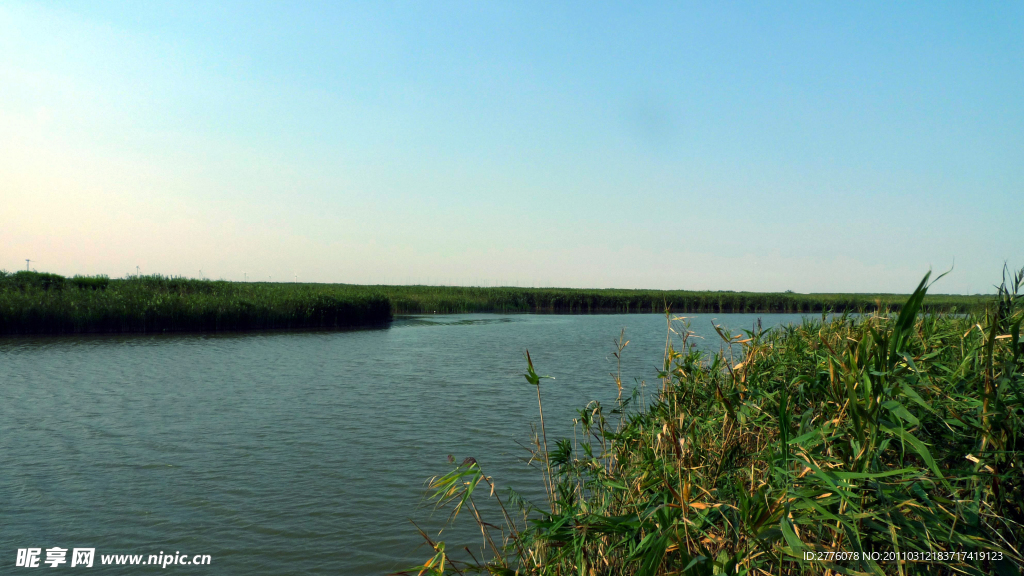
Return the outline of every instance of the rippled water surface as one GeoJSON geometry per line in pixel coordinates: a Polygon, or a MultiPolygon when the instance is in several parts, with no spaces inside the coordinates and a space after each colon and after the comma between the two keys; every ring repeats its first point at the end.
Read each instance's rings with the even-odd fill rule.
{"type": "MultiPolygon", "coordinates": [[[[408,567],[430,557],[410,520],[435,529],[441,520],[423,502],[425,479],[448,470],[447,455],[475,457],[500,486],[511,485],[528,496],[540,496],[540,475],[520,460],[537,419],[536,393],[521,376],[527,347],[540,373],[556,376],[542,384],[549,439],[570,434],[573,411],[593,399],[609,401],[615,398],[613,340],[624,327],[629,341],[622,362],[623,379],[629,387],[648,380],[653,391],[666,342],[665,317],[657,315],[560,316],[554,315],[452,315],[402,318],[385,329],[347,332],[273,333],[0,339],[0,565],[13,569],[17,547],[95,547],[97,556],[90,573],[140,573],[157,567],[99,567],[101,554],[211,554],[211,567],[168,566],[166,573],[243,574],[382,574],[408,567]]],[[[765,327],[801,320],[796,315],[725,315],[693,317],[692,323],[703,347],[720,348],[711,320],[733,329],[750,328],[760,317],[765,327]]],[[[479,533],[468,529],[452,533],[451,540],[479,547],[479,533]]]]}

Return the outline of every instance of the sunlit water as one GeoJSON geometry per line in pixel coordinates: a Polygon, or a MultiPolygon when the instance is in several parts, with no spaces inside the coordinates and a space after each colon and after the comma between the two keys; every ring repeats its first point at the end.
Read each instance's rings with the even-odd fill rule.
{"type": "MultiPolygon", "coordinates": [[[[424,504],[424,480],[450,469],[446,456],[475,457],[500,487],[513,486],[528,497],[541,499],[541,475],[521,461],[538,417],[535,390],[522,378],[528,348],[539,372],[556,377],[542,382],[549,442],[571,434],[574,411],[593,398],[609,403],[615,399],[613,341],[624,327],[629,342],[622,359],[623,380],[630,389],[644,381],[655,392],[667,334],[664,315],[457,315],[402,318],[385,329],[362,331],[0,339],[0,567],[14,572],[17,548],[60,548],[96,547],[93,574],[133,574],[161,569],[155,566],[101,567],[101,554],[210,554],[209,567],[167,566],[166,573],[241,574],[383,574],[421,563],[431,555],[410,520],[436,532],[443,517],[424,504]]],[[[701,347],[719,350],[722,341],[711,328],[712,320],[733,330],[801,321],[799,315],[696,315],[691,321],[701,347]]],[[[479,532],[468,527],[447,537],[450,542],[479,547],[479,532]]]]}

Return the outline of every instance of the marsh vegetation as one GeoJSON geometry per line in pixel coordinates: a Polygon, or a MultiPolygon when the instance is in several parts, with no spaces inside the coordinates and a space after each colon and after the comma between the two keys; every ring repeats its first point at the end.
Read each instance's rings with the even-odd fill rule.
{"type": "MultiPolygon", "coordinates": [[[[1023,270],[1006,278],[984,311],[966,315],[924,314],[928,276],[897,312],[884,311],[861,317],[844,315],[763,331],[756,326],[737,334],[720,329],[721,349],[708,355],[692,347],[685,319],[669,317],[669,330],[658,390],[623,391],[621,374],[612,375],[621,394],[613,406],[592,402],[578,410],[572,437],[548,443],[542,421],[529,457],[543,484],[544,500],[531,502],[487,473],[472,456],[429,482],[431,500],[450,513],[449,522],[477,524],[482,543],[479,551],[447,549],[443,536],[422,534],[432,551],[428,560],[408,573],[437,574],[471,573],[560,575],[751,574],[1020,574],[1024,561],[1024,344],[1021,340],[1023,270]]],[[[527,354],[525,378],[541,409],[544,387],[559,385],[540,376],[527,354]]],[[[624,354],[626,341],[618,340],[615,355],[624,354]]]]}
{"type": "MultiPolygon", "coordinates": [[[[300,328],[339,328],[388,322],[394,314],[471,313],[483,312],[560,313],[657,313],[667,308],[680,313],[769,313],[870,312],[883,309],[898,310],[907,296],[890,294],[816,294],[492,287],[406,286],[296,283],[235,282],[152,276],[133,276],[115,280],[102,276],[64,278],[60,275],[22,271],[15,273],[0,272],[0,334],[249,330],[300,328]]],[[[935,295],[927,297],[920,307],[928,312],[981,310],[985,298],[978,296],[935,295]]]]}
{"type": "Polygon", "coordinates": [[[115,280],[104,277],[76,277],[67,279],[57,274],[18,273],[0,275],[0,334],[64,334],[106,332],[153,332],[294,329],[301,328],[332,329],[386,323],[392,316],[390,301],[377,290],[349,290],[302,284],[241,283],[152,276],[141,276],[115,280]]]}

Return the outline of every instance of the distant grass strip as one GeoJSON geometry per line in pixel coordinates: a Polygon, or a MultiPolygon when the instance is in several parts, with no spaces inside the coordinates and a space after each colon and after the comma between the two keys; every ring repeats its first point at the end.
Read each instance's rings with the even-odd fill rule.
{"type": "MultiPolygon", "coordinates": [[[[397,286],[373,286],[391,299],[395,312],[399,314],[434,313],[516,312],[553,313],[661,313],[667,308],[680,313],[769,313],[872,312],[880,310],[899,310],[908,296],[897,294],[819,294],[689,291],[491,287],[397,286]]],[[[922,305],[925,312],[965,312],[982,310],[989,296],[929,295],[922,305]]]]}
{"type": "MultiPolygon", "coordinates": [[[[449,521],[465,520],[480,532],[478,552],[447,545],[438,535],[422,534],[430,548],[425,563],[402,573],[428,576],[475,574],[556,576],[769,575],[922,575],[926,574],[1019,575],[1024,567],[1024,345],[1020,335],[1024,318],[1023,269],[1005,282],[982,314],[924,315],[928,276],[897,313],[838,317],[828,321],[806,320],[799,325],[731,334],[720,328],[722,351],[708,354],[691,347],[685,323],[673,325],[657,392],[623,394],[621,375],[613,374],[620,396],[610,407],[594,401],[579,409],[572,437],[547,444],[540,391],[559,384],[540,377],[527,353],[526,394],[537,395],[541,427],[532,440],[531,462],[539,468],[545,501],[528,502],[512,489],[502,489],[481,467],[487,456],[469,457],[429,483],[431,500],[451,511],[449,521]]],[[[627,342],[620,339],[614,354],[620,356],[627,342]]]]}
{"type": "Polygon", "coordinates": [[[58,275],[27,272],[12,274],[0,273],[0,334],[154,333],[187,331],[200,332],[284,329],[337,329],[386,323],[392,319],[391,304],[387,297],[375,290],[355,290],[327,285],[242,283],[147,276],[113,281],[104,277],[79,277],[68,279],[58,275]]]}
{"type": "MultiPolygon", "coordinates": [[[[66,278],[56,274],[23,271],[15,273],[0,272],[0,334],[65,334],[99,332],[140,332],[250,330],[299,328],[340,328],[388,322],[392,314],[509,313],[555,313],[562,314],[662,312],[666,307],[678,313],[773,313],[868,312],[899,309],[906,296],[893,294],[823,294],[496,287],[466,287],[234,282],[146,276],[111,279],[102,276],[66,278]]],[[[968,312],[983,309],[984,296],[928,295],[921,307],[928,312],[968,312]]]]}

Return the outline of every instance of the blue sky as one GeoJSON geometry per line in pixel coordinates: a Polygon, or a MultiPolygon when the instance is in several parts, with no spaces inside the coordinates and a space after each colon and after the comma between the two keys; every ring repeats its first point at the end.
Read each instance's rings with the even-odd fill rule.
{"type": "Polygon", "coordinates": [[[40,271],[120,276],[133,271],[207,277],[342,282],[758,290],[907,292],[928,269],[956,268],[935,290],[954,293],[990,291],[1004,263],[1024,265],[1024,5],[1018,3],[515,3],[4,2],[0,11],[0,268],[16,270],[30,257],[40,271]]]}

